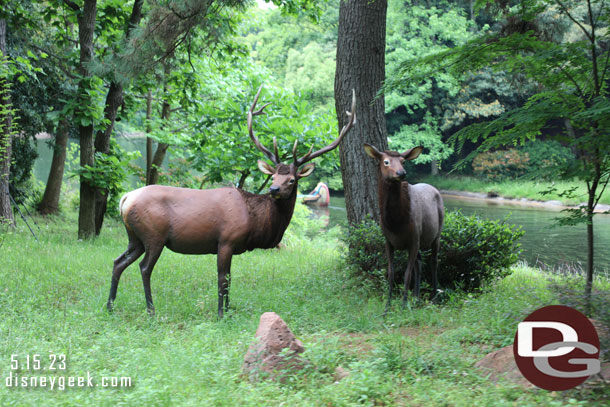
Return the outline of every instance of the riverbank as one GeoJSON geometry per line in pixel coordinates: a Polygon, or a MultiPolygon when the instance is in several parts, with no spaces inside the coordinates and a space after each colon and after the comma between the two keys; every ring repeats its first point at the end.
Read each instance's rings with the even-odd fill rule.
{"type": "MultiPolygon", "coordinates": [[[[420,178],[416,181],[433,185],[445,194],[463,197],[469,199],[475,199],[486,200],[506,204],[524,205],[559,210],[582,205],[586,203],[586,188],[582,183],[561,181],[552,184],[539,182],[532,180],[510,180],[498,182],[493,182],[465,176],[457,176],[439,175],[420,178]],[[566,198],[560,195],[565,192],[574,189],[574,198],[566,198]],[[545,193],[551,186],[556,189],[550,193],[545,193]]],[[[610,210],[610,188],[605,191],[595,211],[599,213],[610,210]]]]}

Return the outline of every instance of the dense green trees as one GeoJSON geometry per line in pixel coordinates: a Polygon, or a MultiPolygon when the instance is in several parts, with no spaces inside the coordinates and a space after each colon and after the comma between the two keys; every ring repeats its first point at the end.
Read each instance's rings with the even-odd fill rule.
{"type": "Polygon", "coordinates": [[[587,269],[587,296],[591,291],[593,273],[594,235],[593,224],[594,210],[610,180],[610,124],[608,120],[609,105],[606,75],[610,67],[608,50],[610,18],[610,7],[603,1],[528,0],[521,2],[518,7],[512,8],[505,3],[497,3],[497,10],[501,22],[500,29],[476,38],[461,46],[429,57],[410,60],[402,64],[402,78],[425,78],[427,73],[449,68],[454,72],[464,72],[491,67],[496,71],[503,71],[533,87],[533,91],[525,103],[506,110],[494,120],[471,124],[452,136],[461,145],[467,142],[477,143],[480,147],[468,157],[473,158],[476,154],[508,145],[523,144],[530,140],[542,137],[553,140],[570,147],[577,159],[564,161],[550,168],[554,177],[581,180],[587,187],[586,205],[581,208],[569,210],[569,217],[561,219],[561,223],[585,222],[587,226],[588,256],[587,269]]]}

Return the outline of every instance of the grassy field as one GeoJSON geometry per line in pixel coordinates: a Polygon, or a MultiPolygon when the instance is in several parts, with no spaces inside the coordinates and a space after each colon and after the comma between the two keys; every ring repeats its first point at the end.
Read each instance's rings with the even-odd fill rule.
{"type": "MultiPolygon", "coordinates": [[[[506,198],[524,198],[543,201],[555,200],[560,201],[566,205],[576,205],[587,201],[587,195],[585,183],[575,182],[559,181],[554,183],[555,192],[548,194],[541,193],[547,191],[551,185],[549,182],[539,182],[535,180],[520,180],[488,181],[473,177],[440,175],[441,176],[427,176],[416,180],[419,182],[424,182],[433,185],[439,189],[487,193],[492,192],[506,198]],[[570,198],[563,197],[559,194],[570,189],[575,188],[574,197],[570,198]]],[[[610,189],[607,189],[600,200],[601,204],[610,204],[610,189]]]]}
{"type": "MultiPolygon", "coordinates": [[[[610,396],[608,387],[577,389],[561,393],[522,389],[502,379],[495,385],[473,364],[490,351],[512,343],[517,323],[532,310],[555,301],[547,286],[550,277],[530,268],[517,267],[512,275],[494,284],[478,296],[453,294],[445,304],[393,309],[386,318],[382,318],[384,298],[355,287],[341,263],[341,246],[336,239],[300,239],[297,232],[289,233],[281,250],[256,251],[234,257],[232,269],[231,311],[219,322],[216,316],[216,256],[183,256],[165,250],[152,276],[152,290],[157,312],[155,318],[147,316],[139,270],[135,264],[123,273],[113,315],[105,311],[113,259],[123,251],[127,241],[121,224],[109,222],[98,239],[90,242],[77,241],[74,218],[37,221],[40,225],[38,244],[22,225],[5,239],[0,251],[0,406],[321,406],[382,405],[445,406],[594,406],[610,396]],[[243,357],[252,339],[262,312],[277,311],[303,343],[310,366],[283,384],[270,381],[253,382],[241,374],[243,357]],[[97,387],[59,390],[46,388],[6,388],[4,379],[10,374],[12,354],[23,365],[15,374],[26,376],[92,376],[97,387]],[[24,368],[26,357],[41,354],[43,367],[48,367],[51,355],[66,355],[66,370],[47,371],[24,368]],[[101,388],[101,377],[131,377],[132,385],[127,388],[101,388]],[[349,371],[351,375],[335,384],[332,373],[338,365],[349,371]]],[[[609,289],[608,280],[597,280],[596,285],[609,289]]]]}

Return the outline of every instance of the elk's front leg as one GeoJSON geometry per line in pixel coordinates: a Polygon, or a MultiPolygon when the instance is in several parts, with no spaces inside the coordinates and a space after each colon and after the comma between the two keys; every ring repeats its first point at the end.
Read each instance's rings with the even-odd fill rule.
{"type": "Polygon", "coordinates": [[[386,253],[388,261],[388,297],[384,314],[385,315],[389,310],[391,303],[392,292],[394,288],[394,268],[393,263],[394,249],[388,240],[386,238],[386,253]]]}
{"type": "Polygon", "coordinates": [[[219,318],[223,318],[223,311],[228,311],[229,299],[230,271],[232,255],[232,248],[228,246],[220,246],[218,252],[217,258],[218,280],[218,314],[219,318]]]}

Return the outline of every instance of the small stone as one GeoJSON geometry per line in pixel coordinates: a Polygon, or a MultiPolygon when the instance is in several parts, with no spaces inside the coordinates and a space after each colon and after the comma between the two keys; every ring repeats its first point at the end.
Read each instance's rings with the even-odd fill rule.
{"type": "Polygon", "coordinates": [[[350,372],[346,370],[339,366],[335,368],[333,376],[334,380],[334,382],[338,382],[347,377],[350,375],[350,372]]]}

